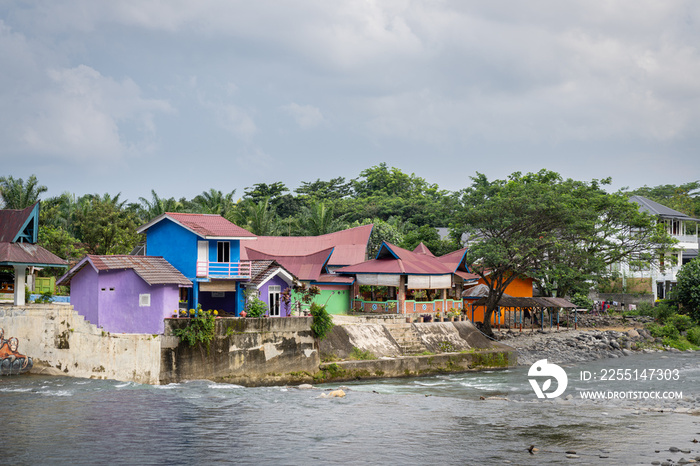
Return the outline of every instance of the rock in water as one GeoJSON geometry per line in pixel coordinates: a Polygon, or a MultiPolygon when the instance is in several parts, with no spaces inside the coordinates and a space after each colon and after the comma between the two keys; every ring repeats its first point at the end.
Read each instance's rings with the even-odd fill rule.
{"type": "Polygon", "coordinates": [[[340,390],[335,390],[331,391],[328,393],[323,393],[319,396],[322,398],[341,397],[345,397],[346,393],[342,390],[338,389],[340,390]]]}

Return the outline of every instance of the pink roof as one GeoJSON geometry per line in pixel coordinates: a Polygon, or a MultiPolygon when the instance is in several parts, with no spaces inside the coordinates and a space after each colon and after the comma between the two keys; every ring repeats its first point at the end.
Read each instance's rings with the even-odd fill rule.
{"type": "Polygon", "coordinates": [[[301,280],[317,281],[320,276],[329,257],[333,251],[332,247],[303,256],[299,255],[294,256],[286,255],[275,255],[253,249],[247,246],[247,260],[274,260],[294,275],[301,280]]]}
{"type": "Polygon", "coordinates": [[[377,258],[363,263],[341,268],[335,271],[338,273],[379,273],[396,274],[437,275],[452,274],[454,270],[431,255],[413,252],[385,242],[380,248],[377,258]]]}
{"type": "Polygon", "coordinates": [[[215,214],[206,214],[178,213],[168,212],[157,217],[139,228],[137,232],[141,233],[162,220],[167,218],[179,224],[185,228],[202,237],[209,238],[256,238],[254,234],[236,225],[219,215],[215,214]]]}
{"type": "Polygon", "coordinates": [[[362,262],[366,259],[366,249],[373,226],[370,224],[341,231],[318,236],[289,237],[275,236],[259,236],[253,245],[243,245],[241,253],[241,259],[252,259],[246,252],[252,248],[256,251],[267,254],[274,259],[284,256],[306,256],[333,247],[333,253],[327,265],[340,266],[355,264],[362,262]]]}
{"type": "Polygon", "coordinates": [[[89,263],[98,271],[120,270],[131,269],[147,283],[150,285],[165,284],[175,284],[185,287],[191,287],[193,283],[162,257],[156,256],[114,255],[88,255],[68,271],[64,276],[60,278],[57,284],[62,284],[69,283],[73,276],[89,263]]]}

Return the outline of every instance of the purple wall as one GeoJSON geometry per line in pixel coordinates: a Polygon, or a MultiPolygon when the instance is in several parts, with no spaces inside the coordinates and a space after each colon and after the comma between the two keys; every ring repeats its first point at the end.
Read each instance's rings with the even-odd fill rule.
{"type": "Polygon", "coordinates": [[[99,320],[98,307],[98,275],[96,271],[89,262],[71,279],[70,301],[76,311],[91,323],[99,327],[101,324],[99,320]]]}
{"type": "Polygon", "coordinates": [[[90,265],[86,265],[71,279],[71,303],[76,298],[75,309],[89,321],[109,332],[118,333],[140,333],[161,334],[164,330],[164,318],[172,316],[174,310],[178,309],[179,294],[178,285],[148,285],[132,270],[103,271],[98,275],[90,265]],[[139,294],[150,294],[150,306],[139,306],[139,294]]]}
{"type": "MultiPolygon", "coordinates": [[[[269,285],[279,285],[282,293],[285,289],[291,287],[278,275],[276,275],[260,287],[259,292],[260,293],[259,298],[269,306],[269,285]]],[[[290,313],[288,305],[281,301],[280,308],[280,317],[289,316],[290,313]]]]}

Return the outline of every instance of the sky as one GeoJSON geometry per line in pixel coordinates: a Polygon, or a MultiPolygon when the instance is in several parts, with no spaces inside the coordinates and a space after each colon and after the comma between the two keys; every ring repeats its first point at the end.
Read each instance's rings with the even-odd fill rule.
{"type": "Polygon", "coordinates": [[[611,189],[684,183],[700,180],[700,2],[692,0],[566,1],[373,0],[296,1],[176,0],[41,0],[21,2],[0,0],[0,175],[25,178],[34,173],[52,197],[66,191],[80,195],[106,192],[134,202],[155,190],[160,197],[190,198],[211,188],[243,196],[246,186],[281,181],[293,191],[304,181],[357,178],[362,170],[384,162],[451,191],[467,187],[477,171],[499,180],[514,172],[557,171],[564,177],[587,181],[612,177],[611,189]]]}

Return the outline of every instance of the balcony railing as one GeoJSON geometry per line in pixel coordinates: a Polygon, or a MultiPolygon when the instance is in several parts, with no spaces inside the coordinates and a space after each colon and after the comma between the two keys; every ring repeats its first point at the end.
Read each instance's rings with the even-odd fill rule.
{"type": "Polygon", "coordinates": [[[197,264],[196,277],[238,279],[249,279],[251,276],[251,261],[229,262],[216,262],[198,261],[197,264]]]}

